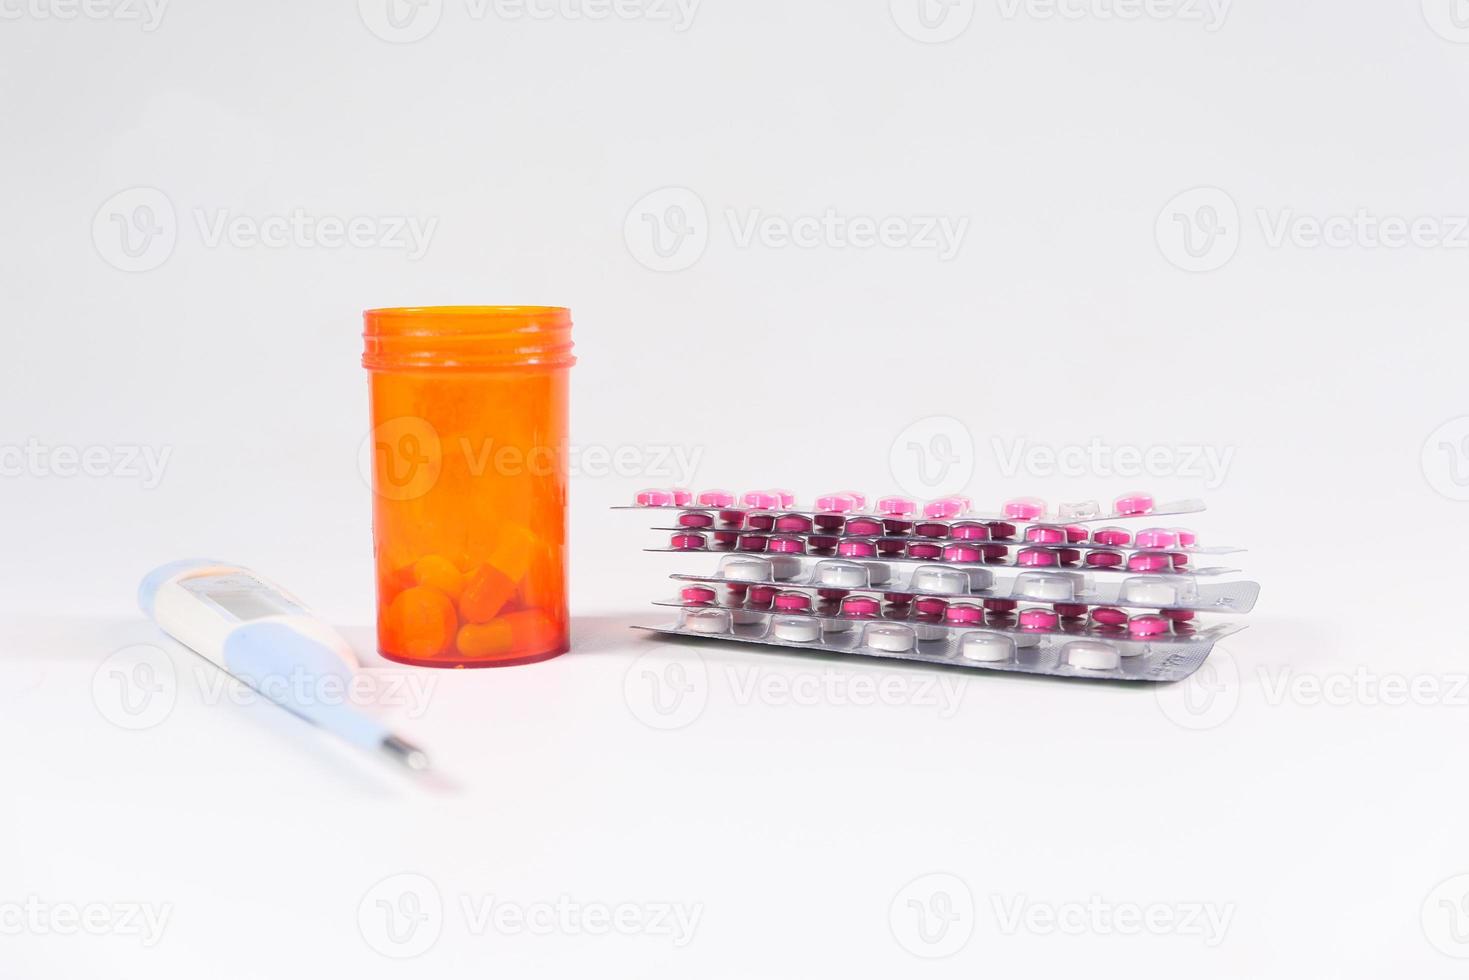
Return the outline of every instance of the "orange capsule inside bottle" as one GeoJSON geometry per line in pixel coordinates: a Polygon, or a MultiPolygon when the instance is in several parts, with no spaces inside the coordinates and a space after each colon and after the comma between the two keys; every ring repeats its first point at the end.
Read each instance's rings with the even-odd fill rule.
{"type": "Polygon", "coordinates": [[[525,664],[555,657],[569,649],[569,619],[566,606],[566,536],[568,375],[573,362],[570,311],[554,307],[433,307],[371,310],[364,313],[364,363],[370,378],[374,553],[377,581],[379,651],[389,660],[425,666],[471,667],[525,664]]]}

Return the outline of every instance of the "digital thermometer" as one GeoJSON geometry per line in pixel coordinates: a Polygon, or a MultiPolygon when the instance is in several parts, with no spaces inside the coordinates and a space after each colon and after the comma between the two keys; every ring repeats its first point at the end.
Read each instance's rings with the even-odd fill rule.
{"type": "Polygon", "coordinates": [[[385,752],[411,769],[427,769],[427,756],[350,702],[348,695],[359,662],[347,641],[287,593],[242,567],[204,560],[185,560],[162,565],[145,576],[137,592],[140,609],[164,632],[286,710],[361,747],[385,752]]]}

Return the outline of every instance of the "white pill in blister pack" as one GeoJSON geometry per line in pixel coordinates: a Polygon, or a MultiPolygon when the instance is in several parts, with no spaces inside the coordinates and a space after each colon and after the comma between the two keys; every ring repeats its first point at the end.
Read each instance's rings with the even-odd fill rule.
{"type": "Polygon", "coordinates": [[[1090,670],[1111,670],[1119,667],[1121,659],[1118,649],[1111,644],[1093,640],[1076,640],[1066,644],[1063,649],[1063,655],[1066,662],[1076,668],[1090,670]]]}
{"type": "Polygon", "coordinates": [[[776,617],[772,623],[772,634],[777,638],[788,641],[797,642],[811,642],[820,638],[821,632],[819,620],[802,617],[776,617]]]}
{"type": "Polygon", "coordinates": [[[731,617],[729,612],[721,609],[702,609],[687,611],[684,616],[684,625],[694,632],[715,634],[727,632],[731,624],[731,617]]]}
{"type": "Polygon", "coordinates": [[[1186,580],[1175,581],[1159,578],[1134,577],[1126,580],[1121,587],[1121,596],[1125,602],[1148,606],[1167,607],[1185,604],[1184,591],[1181,587],[1186,580]]]}
{"type": "Polygon", "coordinates": [[[770,560],[758,558],[727,558],[720,564],[720,571],[724,578],[737,581],[754,582],[769,581],[773,579],[773,568],[770,560]]]}
{"type": "Polygon", "coordinates": [[[972,588],[970,575],[964,570],[940,566],[922,565],[914,569],[909,587],[914,592],[941,594],[966,594],[972,588]]]}
{"type": "Polygon", "coordinates": [[[731,611],[733,623],[738,626],[748,626],[763,623],[764,619],[764,612],[757,610],[737,609],[731,611]]]}
{"type": "Polygon", "coordinates": [[[794,578],[801,573],[801,561],[793,555],[777,554],[768,559],[771,565],[772,576],[776,580],[786,580],[794,578]]]}
{"type": "Polygon", "coordinates": [[[839,561],[823,561],[816,566],[815,581],[818,585],[834,588],[863,588],[869,585],[869,567],[855,562],[839,561]]]}
{"type": "Polygon", "coordinates": [[[915,644],[915,635],[913,630],[907,626],[896,624],[875,624],[867,627],[864,636],[864,643],[871,649],[882,652],[898,653],[911,651],[915,644]]]}
{"type": "Polygon", "coordinates": [[[1016,576],[1013,591],[1015,595],[1037,600],[1052,602],[1067,602],[1073,599],[1082,583],[1079,576],[1063,572],[1027,572],[1016,576]]]}
{"type": "Polygon", "coordinates": [[[959,648],[961,656],[970,660],[989,663],[1009,661],[1014,655],[1016,648],[1015,640],[1005,634],[983,631],[976,631],[963,634],[961,638],[959,648]]]}

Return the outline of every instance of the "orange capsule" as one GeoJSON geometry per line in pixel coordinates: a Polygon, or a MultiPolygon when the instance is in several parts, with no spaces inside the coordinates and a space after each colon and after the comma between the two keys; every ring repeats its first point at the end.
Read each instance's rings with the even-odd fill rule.
{"type": "Polygon", "coordinates": [[[413,573],[416,584],[435,589],[452,599],[458,599],[464,587],[464,576],[451,560],[439,555],[427,555],[413,564],[413,573]]]}
{"type": "Polygon", "coordinates": [[[554,623],[544,614],[538,611],[530,610],[508,614],[484,624],[467,624],[459,629],[456,645],[460,653],[466,657],[489,658],[531,656],[546,652],[557,639],[558,633],[554,623]]]}
{"type": "Polygon", "coordinates": [[[418,658],[431,657],[446,649],[454,640],[458,625],[457,617],[452,603],[446,596],[436,590],[422,586],[414,586],[398,594],[391,602],[384,618],[380,640],[385,652],[418,658]]]}
{"type": "Polygon", "coordinates": [[[496,567],[484,563],[467,577],[459,597],[459,612],[465,622],[471,624],[487,623],[496,617],[516,590],[516,583],[496,567]]]}

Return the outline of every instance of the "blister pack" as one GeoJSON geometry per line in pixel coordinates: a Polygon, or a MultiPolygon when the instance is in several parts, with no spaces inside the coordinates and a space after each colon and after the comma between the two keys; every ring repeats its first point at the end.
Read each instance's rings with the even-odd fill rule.
{"type": "Polygon", "coordinates": [[[673,621],[645,628],[659,634],[719,638],[755,645],[1039,674],[1158,682],[1182,679],[1198,668],[1218,640],[1243,628],[1239,623],[1200,621],[1200,614],[1249,612],[1259,596],[1258,583],[1232,579],[1234,568],[1198,567],[1195,557],[1238,553],[1240,548],[1201,546],[1194,531],[1175,527],[1087,527],[1087,523],[1201,512],[1198,500],[1160,507],[1148,493],[1126,494],[1106,509],[1094,503],[1065,505],[1054,512],[1036,497],[1009,500],[993,515],[977,512],[966,498],[951,497],[923,504],[901,497],[880,497],[871,509],[863,494],[848,492],[818,496],[815,509],[801,509],[787,491],[755,491],[739,496],[723,491],[650,490],[639,493],[636,508],[678,513],[653,528],[671,534],[668,545],[647,551],[686,554],[721,552],[717,566],[707,573],[674,573],[679,594],[653,604],[676,611],[673,621]]]}

